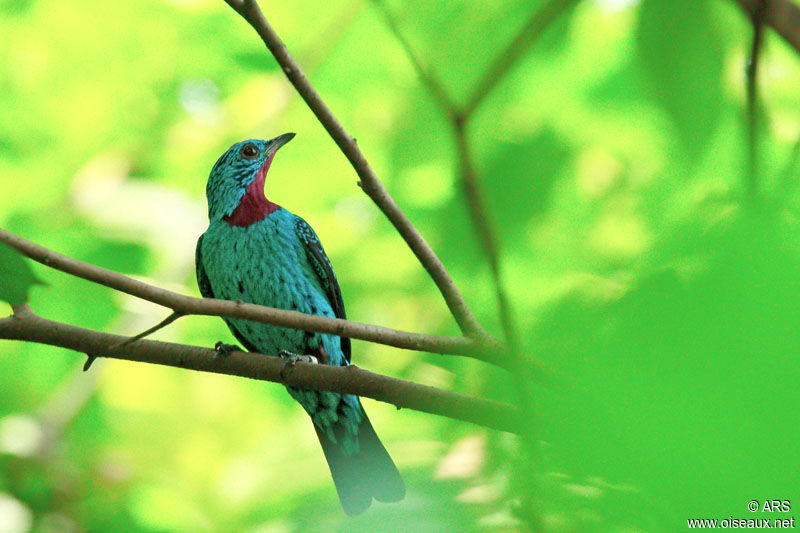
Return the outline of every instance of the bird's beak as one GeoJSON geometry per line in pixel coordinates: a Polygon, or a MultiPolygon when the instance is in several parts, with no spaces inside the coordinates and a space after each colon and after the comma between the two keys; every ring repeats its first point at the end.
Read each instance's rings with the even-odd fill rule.
{"type": "Polygon", "coordinates": [[[295,133],[285,133],[275,138],[270,141],[269,150],[273,154],[281,147],[295,137],[295,133]]]}

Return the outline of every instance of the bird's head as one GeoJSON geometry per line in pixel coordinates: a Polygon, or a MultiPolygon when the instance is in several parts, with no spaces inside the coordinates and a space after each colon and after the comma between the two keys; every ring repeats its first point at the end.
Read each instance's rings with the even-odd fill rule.
{"type": "Polygon", "coordinates": [[[210,173],[206,190],[210,220],[220,220],[231,215],[240,205],[246,195],[258,195],[264,197],[263,189],[267,172],[278,149],[294,137],[295,133],[287,133],[269,140],[257,140],[253,139],[239,142],[230,147],[216,162],[210,173]]]}

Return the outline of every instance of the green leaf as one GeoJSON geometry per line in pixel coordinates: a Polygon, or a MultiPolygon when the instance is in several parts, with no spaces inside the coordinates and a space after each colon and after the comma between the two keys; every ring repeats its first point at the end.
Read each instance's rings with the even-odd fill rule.
{"type": "Polygon", "coordinates": [[[30,288],[35,285],[45,285],[45,283],[37,278],[30,266],[21,255],[14,249],[3,243],[0,243],[0,299],[14,305],[27,302],[30,288]]]}
{"type": "Polygon", "coordinates": [[[641,5],[637,32],[637,48],[645,70],[652,82],[652,97],[666,112],[678,130],[681,143],[693,159],[702,154],[716,127],[720,114],[720,105],[723,100],[721,85],[722,70],[725,60],[722,42],[714,30],[716,26],[706,2],[691,0],[644,0],[641,5]]]}

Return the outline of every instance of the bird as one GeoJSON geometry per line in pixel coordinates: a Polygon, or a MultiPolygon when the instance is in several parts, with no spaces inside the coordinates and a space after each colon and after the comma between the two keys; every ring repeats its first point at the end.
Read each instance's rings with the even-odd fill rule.
{"type": "MultiPolygon", "coordinates": [[[[346,319],[344,304],[336,275],[317,235],[305,220],[266,198],[265,190],[266,176],[277,151],[294,137],[295,133],[287,133],[269,140],[251,139],[233,144],[215,163],[210,173],[206,189],[208,205],[209,226],[198,240],[196,250],[196,274],[202,297],[235,300],[316,315],[346,319]]],[[[397,502],[405,497],[405,486],[399,471],[374,430],[358,396],[286,386],[288,392],[310,416],[330,470],[343,510],[352,517],[369,509],[373,499],[382,502],[397,502]]],[[[235,318],[223,318],[233,336],[249,351],[286,357],[284,365],[302,360],[335,366],[348,366],[351,358],[350,338],[335,335],[287,328],[235,318]]],[[[220,354],[237,347],[216,343],[220,354]]]]}

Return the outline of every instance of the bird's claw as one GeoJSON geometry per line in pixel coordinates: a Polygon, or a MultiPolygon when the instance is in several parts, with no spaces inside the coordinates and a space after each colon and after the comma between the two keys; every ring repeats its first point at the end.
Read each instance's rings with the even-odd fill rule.
{"type": "Polygon", "coordinates": [[[298,362],[318,364],[319,360],[315,357],[311,355],[302,355],[293,353],[286,350],[280,350],[277,355],[283,359],[283,362],[280,373],[282,377],[285,377],[285,373],[286,369],[293,366],[298,362]]]}
{"type": "Polygon", "coordinates": [[[293,353],[286,350],[281,350],[277,353],[283,360],[283,367],[291,366],[298,362],[301,362],[314,364],[318,364],[319,360],[315,356],[309,355],[302,355],[293,353]]]}
{"type": "Polygon", "coordinates": [[[216,356],[221,358],[226,357],[235,351],[239,351],[239,347],[235,345],[226,344],[218,340],[214,347],[215,353],[216,351],[216,356]]]}

